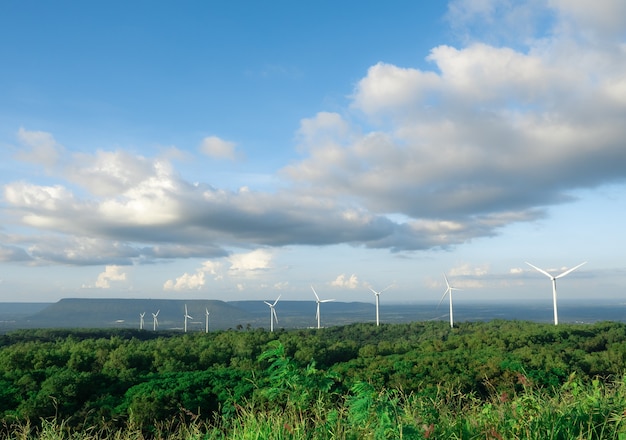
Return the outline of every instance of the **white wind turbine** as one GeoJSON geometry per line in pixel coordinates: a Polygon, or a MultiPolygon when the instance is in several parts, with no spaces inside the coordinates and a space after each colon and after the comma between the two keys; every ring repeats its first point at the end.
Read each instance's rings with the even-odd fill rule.
{"type": "Polygon", "coordinates": [[[334,301],[334,299],[332,299],[320,300],[320,299],[312,285],[311,288],[316,298],[316,310],[317,328],[320,329],[321,325],[320,304],[322,303],[334,301]]]}
{"type": "Polygon", "coordinates": [[[185,334],[187,331],[187,323],[188,319],[193,319],[188,313],[187,305],[185,303],[184,325],[184,330],[185,334]]]}
{"type": "Polygon", "coordinates": [[[153,331],[156,331],[156,329],[158,326],[158,320],[157,318],[160,312],[160,308],[156,313],[152,313],[153,319],[153,331]]]}
{"type": "Polygon", "coordinates": [[[205,332],[208,333],[209,333],[209,317],[210,313],[208,310],[208,308],[205,308],[205,332]]]}
{"type": "Polygon", "coordinates": [[[277,315],[275,310],[275,306],[279,300],[281,296],[280,294],[279,296],[275,301],[273,304],[266,301],[264,301],[270,308],[270,331],[273,332],[274,328],[274,321],[278,324],[278,320],[277,315]]]}
{"type": "Polygon", "coordinates": [[[379,297],[381,293],[393,286],[391,285],[390,285],[381,291],[376,291],[372,288],[370,286],[370,290],[374,293],[376,302],[376,325],[379,326],[379,297]]]}
{"type": "Polygon", "coordinates": [[[145,312],[141,313],[140,314],[140,330],[143,330],[144,326],[144,320],[145,312]]]}
{"type": "Polygon", "coordinates": [[[556,276],[552,275],[546,271],[535,266],[528,262],[525,263],[548,277],[552,280],[553,294],[554,325],[558,325],[557,299],[556,286],[556,279],[563,277],[572,272],[586,263],[584,262],[556,276]]]}
{"type": "Polygon", "coordinates": [[[453,317],[453,306],[452,291],[455,290],[461,290],[461,289],[454,287],[450,285],[446,275],[444,272],[444,277],[446,284],[447,287],[438,305],[439,306],[444,299],[446,295],[449,295],[449,307],[450,325],[452,329],[454,324],[453,317]]]}

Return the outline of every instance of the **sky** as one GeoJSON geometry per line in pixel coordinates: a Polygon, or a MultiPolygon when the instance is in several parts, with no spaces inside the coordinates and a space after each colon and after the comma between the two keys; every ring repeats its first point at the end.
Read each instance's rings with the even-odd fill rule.
{"type": "Polygon", "coordinates": [[[455,301],[518,301],[551,305],[551,280],[525,263],[529,262],[555,275],[586,261],[586,265],[558,280],[559,299],[626,301],[626,194],[626,3],[621,0],[455,0],[448,2],[382,1],[163,1],[147,0],[106,2],[6,0],[0,8],[0,301],[53,302],[66,297],[250,300],[313,300],[312,285],[323,299],[375,302],[372,290],[385,290],[380,303],[438,302],[445,290],[444,272],[455,288],[455,301]]]}

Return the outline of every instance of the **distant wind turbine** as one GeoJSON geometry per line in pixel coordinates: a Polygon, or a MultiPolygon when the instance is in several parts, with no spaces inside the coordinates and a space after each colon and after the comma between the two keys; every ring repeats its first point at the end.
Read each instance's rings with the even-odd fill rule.
{"type": "Polygon", "coordinates": [[[184,325],[184,330],[185,334],[187,331],[187,323],[188,319],[193,319],[188,313],[187,305],[185,303],[184,325]]]}
{"type": "Polygon", "coordinates": [[[210,313],[208,310],[208,308],[205,308],[205,332],[208,333],[209,333],[209,317],[210,313]]]}
{"type": "Polygon", "coordinates": [[[160,312],[160,308],[156,313],[152,313],[153,319],[153,331],[156,331],[156,329],[158,326],[158,320],[157,318],[160,312]]]}
{"type": "Polygon", "coordinates": [[[553,294],[553,301],[554,321],[554,325],[558,325],[557,299],[556,284],[556,279],[563,277],[577,269],[587,263],[584,262],[556,276],[552,275],[546,271],[535,266],[528,262],[525,263],[548,277],[552,280],[553,294]]]}
{"type": "Polygon", "coordinates": [[[320,299],[312,285],[311,288],[316,298],[316,310],[317,328],[320,329],[321,327],[320,305],[322,303],[334,301],[334,299],[332,299],[320,300],[320,299]]]}
{"type": "Polygon", "coordinates": [[[266,301],[264,301],[270,308],[270,331],[273,332],[274,328],[274,320],[277,324],[278,322],[277,313],[276,315],[275,307],[281,296],[280,294],[279,296],[275,301],[273,304],[266,301]]]}
{"type": "Polygon", "coordinates": [[[461,289],[454,287],[450,285],[446,275],[444,272],[444,277],[446,284],[447,287],[438,305],[439,308],[439,306],[446,296],[447,294],[449,297],[449,309],[450,325],[452,329],[454,325],[453,314],[453,306],[452,291],[455,290],[461,290],[461,289]]]}
{"type": "Polygon", "coordinates": [[[141,313],[140,314],[140,330],[143,330],[144,326],[144,320],[145,312],[141,313]]]}
{"type": "Polygon", "coordinates": [[[379,297],[381,293],[393,286],[391,285],[390,285],[381,291],[375,291],[374,289],[370,287],[370,290],[374,293],[376,302],[376,325],[379,326],[379,297]]]}

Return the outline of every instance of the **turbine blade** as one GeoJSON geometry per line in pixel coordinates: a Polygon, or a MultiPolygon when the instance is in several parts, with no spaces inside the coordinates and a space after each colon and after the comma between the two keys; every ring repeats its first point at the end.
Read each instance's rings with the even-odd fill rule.
{"type": "Polygon", "coordinates": [[[582,263],[570,269],[565,272],[564,272],[554,278],[559,278],[563,277],[577,269],[583,265],[587,263],[585,262],[582,263]]]}
{"type": "Polygon", "coordinates": [[[319,302],[319,297],[314,288],[313,287],[312,285],[311,288],[318,302],[319,302]]]}
{"type": "Polygon", "coordinates": [[[441,298],[437,306],[438,309],[440,305],[443,301],[447,295],[450,291],[450,288],[448,287],[441,298]]]}
{"type": "Polygon", "coordinates": [[[443,273],[446,284],[449,289],[450,287],[450,285],[446,275],[445,272],[443,273]]]}
{"type": "Polygon", "coordinates": [[[379,293],[381,293],[387,290],[392,287],[393,287],[393,284],[391,284],[388,286],[379,293]]]}
{"type": "Polygon", "coordinates": [[[282,295],[279,295],[279,296],[275,301],[273,304],[273,306],[275,306],[279,300],[282,295]]]}
{"type": "Polygon", "coordinates": [[[271,307],[272,307],[274,306],[270,303],[266,301],[264,301],[264,303],[271,307]]]}
{"type": "Polygon", "coordinates": [[[535,266],[528,262],[525,263],[535,269],[541,273],[542,273],[550,278],[553,278],[553,276],[549,273],[546,271],[535,266]]]}
{"type": "Polygon", "coordinates": [[[277,313],[276,312],[274,308],[272,308],[272,312],[275,322],[278,323],[277,313]]]}
{"type": "Polygon", "coordinates": [[[375,295],[379,295],[380,292],[375,291],[373,288],[369,287],[369,288],[375,295]]]}
{"type": "Polygon", "coordinates": [[[323,303],[335,301],[335,299],[328,299],[324,300],[320,300],[321,303],[323,303]]]}

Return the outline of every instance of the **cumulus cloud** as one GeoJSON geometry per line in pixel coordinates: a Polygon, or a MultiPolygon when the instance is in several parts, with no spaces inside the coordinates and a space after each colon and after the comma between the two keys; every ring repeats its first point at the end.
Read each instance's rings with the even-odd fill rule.
{"type": "Polygon", "coordinates": [[[260,271],[264,271],[270,269],[273,255],[270,251],[263,249],[258,249],[247,253],[234,254],[228,257],[230,264],[229,273],[233,276],[237,276],[248,277],[253,276],[260,271]]]}
{"type": "Polygon", "coordinates": [[[168,166],[166,161],[153,160],[126,152],[117,150],[118,151],[98,151],[94,154],[76,154],[71,165],[64,169],[65,177],[72,182],[78,184],[96,196],[109,196],[113,197],[135,189],[147,186],[154,182],[155,177],[171,171],[159,169],[168,166]]]}
{"type": "Polygon", "coordinates": [[[111,287],[110,284],[113,281],[126,281],[126,274],[121,266],[106,266],[105,271],[99,274],[95,283],[95,288],[108,289],[111,287]]]}
{"type": "Polygon", "coordinates": [[[176,291],[201,289],[206,284],[206,275],[210,275],[215,280],[219,280],[223,279],[222,266],[223,266],[221,262],[211,261],[210,260],[202,263],[200,267],[196,269],[196,272],[191,274],[186,272],[182,275],[174,280],[167,280],[164,284],[163,289],[176,291]]]}
{"type": "Polygon", "coordinates": [[[204,286],[205,282],[205,273],[201,270],[199,270],[195,273],[191,274],[185,273],[179,277],[177,277],[175,281],[169,280],[165,282],[163,286],[164,290],[175,290],[173,291],[190,290],[199,289],[204,286]]]}
{"type": "Polygon", "coordinates": [[[355,289],[360,286],[357,275],[353,274],[348,277],[344,274],[340,274],[337,278],[330,283],[331,286],[335,287],[351,289],[355,289]]]}
{"type": "Polygon", "coordinates": [[[236,157],[235,146],[237,145],[233,142],[227,141],[215,136],[210,136],[203,139],[200,148],[201,153],[213,158],[234,160],[236,157]]]}
{"type": "MultiPolygon", "coordinates": [[[[227,256],[220,260],[208,260],[203,262],[200,267],[196,268],[194,273],[185,273],[174,280],[168,280],[164,283],[163,290],[177,290],[175,291],[200,289],[204,287],[209,276],[216,281],[222,281],[226,277],[235,282],[235,286],[238,290],[242,290],[245,286],[244,280],[249,279],[253,279],[262,273],[272,269],[271,261],[272,263],[273,253],[264,249],[258,249],[253,251],[240,253],[234,253],[227,256]]],[[[276,283],[273,288],[282,289],[287,287],[287,283],[276,283]]]]}

